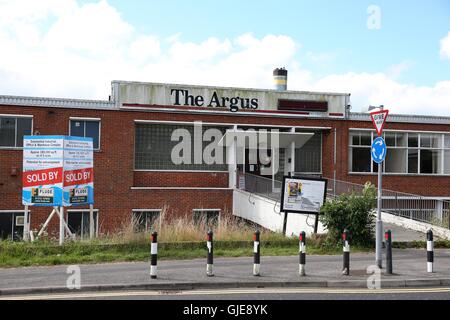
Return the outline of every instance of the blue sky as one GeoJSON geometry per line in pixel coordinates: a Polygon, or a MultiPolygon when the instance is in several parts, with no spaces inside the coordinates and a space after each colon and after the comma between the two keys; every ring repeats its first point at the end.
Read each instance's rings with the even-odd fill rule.
{"type": "Polygon", "coordinates": [[[109,2],[120,10],[125,20],[133,22],[134,26],[143,32],[156,34],[162,37],[167,37],[181,32],[180,40],[199,42],[209,37],[234,38],[248,31],[258,38],[270,34],[282,34],[290,36],[302,45],[302,49],[298,53],[298,58],[304,66],[320,74],[349,72],[376,72],[386,70],[407,60],[409,67],[398,79],[420,85],[431,85],[437,81],[450,79],[450,61],[443,61],[439,55],[439,40],[445,36],[450,29],[450,0],[419,1],[413,0],[379,1],[345,0],[341,1],[282,1],[254,0],[208,1],[204,0],[184,1],[133,1],[113,0],[109,2]],[[371,5],[378,5],[381,11],[381,28],[377,30],[369,30],[366,25],[368,17],[367,8],[371,5]],[[332,61],[325,66],[315,63],[308,58],[307,52],[329,56],[332,61]]]}
{"type": "Polygon", "coordinates": [[[285,66],[289,71],[288,90],[328,91],[352,93],[353,111],[363,110],[370,104],[388,105],[393,113],[413,113],[450,115],[450,4],[449,0],[417,1],[412,0],[378,1],[351,0],[331,1],[293,1],[243,0],[218,1],[194,0],[190,1],[106,0],[1,0],[0,5],[0,94],[60,97],[90,99],[108,99],[111,80],[146,81],[262,88],[272,88],[271,72],[274,68],[285,66]],[[375,22],[380,28],[368,28],[375,22]],[[374,14],[374,7],[379,15],[374,14]]]}

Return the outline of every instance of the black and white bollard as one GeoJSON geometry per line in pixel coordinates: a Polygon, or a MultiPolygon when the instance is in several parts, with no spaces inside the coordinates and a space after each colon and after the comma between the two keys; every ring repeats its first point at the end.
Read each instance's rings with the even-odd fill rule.
{"type": "Polygon", "coordinates": [[[393,272],[392,253],[392,239],[391,230],[389,230],[385,232],[386,248],[386,274],[392,274],[393,272]]]}
{"type": "Polygon", "coordinates": [[[345,275],[349,275],[350,273],[350,250],[349,237],[349,233],[347,229],[345,229],[342,235],[343,245],[343,269],[342,274],[345,275]]]}
{"type": "Polygon", "coordinates": [[[207,256],[207,265],[206,272],[207,276],[214,276],[213,271],[213,231],[209,230],[207,234],[207,251],[208,249],[207,256]]]}
{"type": "Polygon", "coordinates": [[[157,232],[153,232],[151,238],[152,236],[151,251],[151,263],[150,274],[152,279],[156,279],[157,277],[157,232]]]}
{"type": "Polygon", "coordinates": [[[433,233],[431,229],[427,231],[427,272],[432,273],[433,271],[434,254],[434,250],[433,233]]]}
{"type": "Polygon", "coordinates": [[[302,231],[299,236],[299,275],[301,276],[305,276],[305,272],[306,252],[306,236],[304,231],[302,231]]]}
{"type": "Polygon", "coordinates": [[[253,275],[256,276],[260,276],[260,233],[258,229],[254,234],[253,238],[254,242],[254,251],[253,249],[254,254],[254,258],[253,275]]]}

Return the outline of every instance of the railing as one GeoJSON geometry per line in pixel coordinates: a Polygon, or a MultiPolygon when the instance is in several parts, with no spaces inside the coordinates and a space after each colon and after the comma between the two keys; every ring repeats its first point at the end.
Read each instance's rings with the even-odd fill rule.
{"type": "Polygon", "coordinates": [[[238,179],[237,183],[238,189],[244,190],[248,192],[262,196],[270,199],[276,201],[280,201],[281,193],[282,182],[268,178],[252,174],[243,173],[239,173],[237,179],[238,179]]]}
{"type": "MultiPolygon", "coordinates": [[[[423,196],[382,189],[382,211],[388,213],[398,216],[418,221],[425,222],[437,226],[449,228],[450,222],[450,201],[431,198],[423,196]]],[[[238,188],[270,199],[276,201],[280,201],[282,182],[273,179],[251,174],[238,173],[237,184],[238,188]]],[[[339,195],[351,193],[361,194],[364,188],[364,185],[325,178],[328,180],[327,185],[327,199],[337,198],[339,195]]]]}
{"type": "MultiPolygon", "coordinates": [[[[450,201],[443,200],[417,195],[382,189],[382,211],[395,215],[414,220],[423,222],[442,227],[449,228],[450,221],[450,201]]],[[[328,198],[335,198],[344,193],[349,193],[354,192],[358,194],[362,192],[364,185],[356,184],[338,180],[328,179],[327,194],[328,198]]]]}

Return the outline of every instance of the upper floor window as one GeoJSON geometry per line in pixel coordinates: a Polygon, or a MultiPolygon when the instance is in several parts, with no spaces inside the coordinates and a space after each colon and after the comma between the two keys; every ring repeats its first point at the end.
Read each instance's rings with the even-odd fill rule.
{"type": "Polygon", "coordinates": [[[32,135],[32,117],[21,117],[5,115],[0,115],[0,147],[12,147],[14,148],[19,147],[23,147],[23,135],[32,135]]]}
{"type": "Polygon", "coordinates": [[[93,138],[93,146],[94,150],[100,150],[100,120],[95,119],[70,119],[70,129],[69,136],[89,137],[93,138]]]}
{"type": "MultiPolygon", "coordinates": [[[[450,134],[438,133],[406,132],[395,131],[385,131],[383,134],[387,147],[386,159],[383,163],[383,172],[388,173],[411,174],[450,174],[450,134]]],[[[372,161],[371,156],[370,147],[372,142],[376,137],[376,133],[372,131],[365,131],[351,130],[349,137],[349,172],[360,172],[375,173],[379,170],[377,164],[372,161]]]]}

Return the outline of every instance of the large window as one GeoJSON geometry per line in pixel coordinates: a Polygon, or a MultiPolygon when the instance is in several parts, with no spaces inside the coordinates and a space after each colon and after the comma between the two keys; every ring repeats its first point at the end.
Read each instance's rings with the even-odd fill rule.
{"type": "MultiPolygon", "coordinates": [[[[383,134],[388,149],[385,160],[383,164],[383,172],[387,173],[410,174],[450,174],[450,134],[434,133],[400,132],[386,131],[383,134]]],[[[379,167],[371,159],[370,147],[372,142],[376,137],[376,133],[372,131],[365,131],[351,130],[349,137],[349,168],[350,172],[361,173],[365,172],[370,173],[376,173],[379,167]]]]}
{"type": "Polygon", "coordinates": [[[146,124],[137,123],[135,126],[135,170],[183,170],[206,171],[227,171],[226,158],[226,151],[224,147],[220,148],[221,154],[216,155],[214,151],[210,153],[215,160],[216,156],[220,161],[210,161],[202,155],[209,155],[210,145],[220,143],[213,137],[208,141],[203,141],[200,152],[203,154],[196,154],[197,149],[193,138],[200,136],[200,139],[207,140],[204,135],[205,131],[209,129],[214,129],[222,136],[225,132],[225,127],[214,127],[202,125],[202,132],[198,132],[194,135],[194,125],[146,124]],[[186,148],[180,151],[180,144],[183,142],[191,148],[186,148]],[[180,137],[177,132],[185,132],[187,136],[180,137]],[[176,162],[180,160],[180,156],[188,160],[181,163],[176,162]],[[174,133],[174,141],[171,140],[174,133]],[[208,150],[204,150],[208,145],[208,150]],[[174,132],[178,129],[182,130],[174,132]],[[172,154],[174,150],[174,158],[172,154]]]}
{"type": "Polygon", "coordinates": [[[100,121],[98,120],[70,119],[70,135],[72,136],[85,137],[89,137],[93,138],[93,146],[94,150],[100,150],[100,121]]]}
{"type": "Polygon", "coordinates": [[[32,117],[18,117],[2,115],[0,118],[0,147],[23,147],[23,136],[32,134],[32,117]]]}
{"type": "Polygon", "coordinates": [[[321,132],[317,132],[300,148],[296,148],[295,153],[295,172],[300,173],[321,173],[322,171],[321,165],[322,147],[322,136],[321,132]]]}

